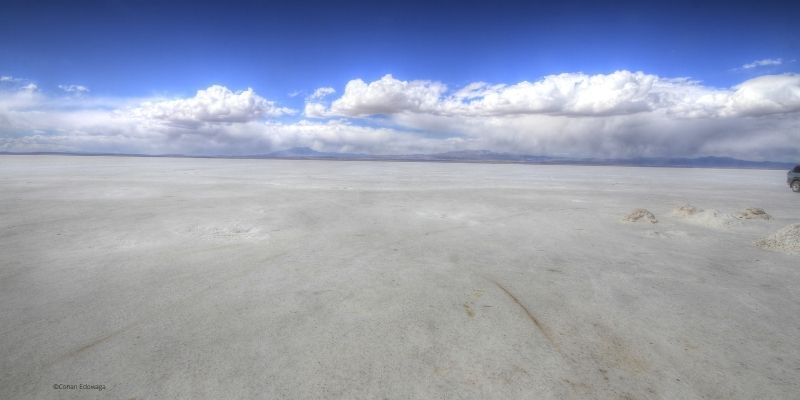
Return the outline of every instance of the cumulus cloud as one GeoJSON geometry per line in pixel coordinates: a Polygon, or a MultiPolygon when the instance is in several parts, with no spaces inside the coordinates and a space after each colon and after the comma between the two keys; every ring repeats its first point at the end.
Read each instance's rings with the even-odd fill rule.
{"type": "Polygon", "coordinates": [[[126,101],[99,101],[86,97],[52,98],[39,93],[27,93],[17,90],[0,91],[0,151],[47,151],[96,152],[214,154],[258,154],[290,147],[309,147],[322,151],[337,151],[379,153],[389,151],[402,151],[419,145],[414,135],[407,135],[393,128],[360,126],[345,120],[282,122],[276,118],[292,111],[255,95],[252,90],[236,92],[220,87],[210,87],[189,98],[168,100],[151,99],[132,106],[124,106],[126,101]],[[114,108],[108,105],[123,105],[114,108]]]}
{"type": "Polygon", "coordinates": [[[146,120],[154,120],[176,126],[195,127],[205,123],[238,123],[251,121],[264,117],[276,117],[295,113],[293,109],[277,106],[274,102],[257,95],[251,88],[241,91],[235,92],[223,86],[214,85],[209,88],[197,91],[196,95],[190,98],[146,102],[139,107],[131,110],[131,114],[146,120]]]}
{"type": "Polygon", "coordinates": [[[717,155],[756,159],[778,157],[784,159],[800,156],[800,146],[790,144],[800,136],[797,130],[800,111],[800,76],[795,74],[760,76],[730,88],[712,88],[687,78],[666,78],[641,72],[617,71],[607,74],[567,73],[547,76],[537,81],[506,84],[473,83],[451,90],[441,83],[430,81],[401,81],[389,75],[370,83],[359,80],[349,81],[341,97],[326,105],[316,102],[306,103],[306,115],[316,117],[345,117],[368,120],[374,115],[386,116],[395,126],[442,139],[460,138],[462,147],[520,153],[596,157],[677,156],[717,155]]]}
{"type": "Polygon", "coordinates": [[[325,105],[320,103],[314,102],[307,102],[304,109],[304,113],[307,117],[316,118],[322,118],[326,117],[330,115],[330,113],[325,105]]]}
{"type": "Polygon", "coordinates": [[[212,86],[186,98],[116,101],[88,96],[52,96],[45,93],[20,90],[18,86],[0,90],[0,150],[19,151],[42,150],[206,154],[257,154],[293,147],[310,147],[317,150],[382,154],[427,153],[456,150],[484,150],[557,156],[606,157],[656,157],[729,156],[747,159],[797,160],[800,156],[800,74],[762,75],[728,88],[713,88],[687,78],[667,78],[642,72],[618,71],[605,74],[568,73],[546,76],[536,81],[511,83],[476,82],[453,88],[431,80],[400,80],[389,74],[371,83],[357,78],[347,83],[337,98],[333,88],[321,88],[305,100],[305,117],[286,117],[294,112],[256,94],[253,90],[234,91],[221,86],[212,86]]]}
{"type": "Polygon", "coordinates": [[[330,109],[327,113],[331,115],[356,116],[363,116],[381,114],[391,114],[405,111],[418,112],[432,112],[440,102],[440,98],[447,89],[445,85],[439,82],[419,80],[411,81],[403,81],[396,79],[391,75],[386,75],[378,80],[368,83],[360,79],[351,80],[346,84],[343,95],[332,103],[330,109]]]}
{"type": "Polygon", "coordinates": [[[89,92],[90,91],[88,87],[81,85],[69,84],[67,85],[58,85],[58,88],[64,91],[65,92],[76,95],[81,95],[89,92]]]}
{"type": "Polygon", "coordinates": [[[350,81],[345,87],[344,94],[327,106],[318,102],[307,102],[306,115],[313,117],[339,116],[352,117],[368,117],[374,115],[424,114],[444,116],[477,117],[524,115],[543,115],[581,117],[627,115],[645,112],[663,112],[678,117],[711,117],[766,114],[797,111],[799,75],[772,75],[755,78],[730,89],[719,89],[702,86],[699,82],[684,78],[665,78],[641,72],[618,71],[608,74],[589,75],[580,73],[567,73],[547,76],[536,82],[525,81],[514,84],[489,84],[481,81],[450,92],[443,83],[431,81],[402,81],[387,75],[376,81],[367,83],[359,79],[350,81]]]}
{"type": "Polygon", "coordinates": [[[448,87],[441,82],[429,81],[401,81],[389,74],[376,81],[368,83],[358,79],[347,82],[343,96],[331,103],[330,108],[322,109],[315,104],[312,108],[316,117],[333,115],[355,117],[379,114],[424,113],[443,115],[480,115],[484,116],[519,114],[606,115],[632,113],[651,110],[665,99],[659,90],[675,82],[639,72],[618,71],[607,75],[590,75],[575,73],[548,76],[536,82],[522,82],[510,85],[500,84],[492,85],[481,82],[470,84],[448,95],[448,87]]]}
{"type": "Polygon", "coordinates": [[[783,60],[780,58],[769,58],[754,61],[753,62],[742,65],[741,69],[750,69],[767,66],[775,66],[783,64],[783,60]]]}
{"type": "Polygon", "coordinates": [[[800,112],[800,75],[769,75],[755,78],[747,81],[735,87],[735,91],[729,95],[724,113],[728,115],[742,115],[753,116],[784,113],[793,113],[800,112]]]}
{"type": "Polygon", "coordinates": [[[304,112],[306,116],[314,118],[322,118],[331,115],[324,104],[320,103],[323,99],[335,93],[335,89],[331,87],[322,87],[315,90],[310,96],[306,97],[306,102],[304,112]]]}
{"type": "Polygon", "coordinates": [[[640,72],[618,71],[607,75],[588,75],[579,73],[551,75],[535,82],[522,82],[511,85],[474,85],[456,93],[456,95],[444,101],[442,109],[446,113],[477,115],[535,114],[572,115],[603,115],[626,114],[652,110],[665,100],[659,92],[660,78],[640,72]]]}

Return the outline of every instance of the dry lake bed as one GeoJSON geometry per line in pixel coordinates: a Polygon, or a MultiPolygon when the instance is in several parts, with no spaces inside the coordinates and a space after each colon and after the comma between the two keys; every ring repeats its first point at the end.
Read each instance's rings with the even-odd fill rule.
{"type": "Polygon", "coordinates": [[[800,392],[800,257],[791,224],[800,223],[800,197],[785,186],[785,171],[432,163],[31,156],[0,156],[0,399],[108,398],[113,399],[234,399],[794,399],[800,392]]]}

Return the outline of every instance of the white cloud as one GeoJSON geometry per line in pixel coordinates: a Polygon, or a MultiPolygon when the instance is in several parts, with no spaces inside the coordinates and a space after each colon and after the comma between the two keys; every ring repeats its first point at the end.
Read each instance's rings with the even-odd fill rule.
{"type": "Polygon", "coordinates": [[[441,82],[420,80],[404,81],[388,75],[373,82],[350,80],[339,98],[309,100],[305,105],[305,117],[322,117],[326,119],[279,118],[293,112],[259,96],[250,89],[237,92],[215,85],[188,98],[139,100],[47,95],[41,92],[23,91],[17,86],[0,89],[0,150],[14,151],[39,150],[206,154],[258,154],[302,145],[321,151],[361,152],[379,154],[426,153],[451,150],[480,149],[531,154],[597,157],[674,156],[716,155],[752,159],[793,160],[800,158],[800,74],[763,75],[730,88],[713,88],[688,79],[666,78],[640,72],[619,71],[607,74],[591,75],[572,73],[547,76],[537,81],[506,84],[473,83],[450,90],[441,82]]]}
{"type": "MultiPolygon", "coordinates": [[[[257,154],[290,147],[311,147],[321,151],[340,151],[377,153],[393,150],[401,151],[414,146],[413,135],[405,135],[395,129],[352,125],[346,120],[279,122],[270,118],[284,115],[288,111],[254,94],[252,90],[233,92],[221,87],[211,87],[190,98],[169,100],[150,99],[132,107],[110,108],[89,97],[58,98],[48,97],[40,93],[24,93],[20,91],[0,91],[0,151],[69,151],[95,152],[217,154],[257,154]]],[[[106,101],[112,105],[124,105],[126,101],[106,101]]]]}
{"type": "Polygon", "coordinates": [[[30,80],[11,76],[0,76],[0,84],[4,84],[0,88],[0,90],[9,89],[16,90],[22,92],[33,93],[39,91],[38,85],[30,80]]]}
{"type": "Polygon", "coordinates": [[[346,84],[343,96],[332,103],[330,109],[330,115],[357,116],[363,116],[379,114],[391,114],[405,111],[418,112],[429,112],[434,110],[440,102],[440,98],[447,89],[445,85],[438,82],[417,80],[413,81],[403,81],[395,79],[392,75],[386,75],[379,80],[367,83],[360,79],[351,80],[346,84]]]}
{"type": "Polygon", "coordinates": [[[304,113],[307,117],[316,118],[322,118],[331,115],[326,106],[320,102],[325,98],[335,93],[335,89],[331,87],[319,87],[310,96],[306,97],[306,101],[304,113]]]}
{"type": "Polygon", "coordinates": [[[359,79],[348,82],[342,97],[332,102],[328,109],[323,110],[316,106],[312,108],[316,116],[327,116],[334,115],[355,117],[379,114],[418,113],[453,115],[561,114],[568,115],[605,115],[630,113],[653,110],[662,100],[657,86],[661,83],[670,85],[671,81],[639,72],[618,71],[607,75],[589,75],[577,73],[552,75],[535,82],[522,82],[510,85],[500,84],[472,83],[446,97],[447,87],[442,82],[428,81],[400,81],[389,74],[376,81],[367,83],[359,79]]]}
{"type": "Polygon", "coordinates": [[[449,94],[444,83],[429,81],[400,81],[389,75],[370,83],[357,79],[349,82],[342,97],[333,101],[328,108],[318,101],[306,103],[306,115],[312,117],[340,116],[353,117],[367,117],[374,115],[424,114],[457,117],[532,115],[543,115],[581,117],[627,115],[645,112],[665,112],[677,117],[705,117],[766,114],[798,111],[798,75],[769,75],[747,81],[731,89],[718,89],[703,86],[698,82],[683,78],[665,78],[641,72],[618,71],[608,74],[587,75],[580,73],[568,73],[547,76],[538,81],[491,85],[483,82],[472,83],[449,94]]]}
{"type": "Polygon", "coordinates": [[[467,91],[460,91],[450,98],[445,100],[442,108],[445,113],[476,115],[532,114],[599,115],[627,114],[651,110],[659,106],[663,99],[658,90],[660,79],[656,76],[640,72],[618,71],[607,75],[587,75],[578,73],[551,75],[535,82],[522,82],[511,85],[488,85],[467,87],[467,91]]]}
{"type": "Polygon", "coordinates": [[[729,96],[727,106],[724,112],[728,115],[744,115],[753,116],[784,113],[793,113],[800,112],[800,75],[766,75],[749,80],[735,87],[735,91],[729,96]]]}
{"type": "Polygon", "coordinates": [[[28,83],[26,84],[20,88],[20,91],[25,92],[33,93],[34,92],[38,92],[39,89],[37,84],[33,83],[28,83]]]}
{"type": "Polygon", "coordinates": [[[305,104],[304,113],[307,117],[316,118],[322,118],[328,116],[329,112],[324,104],[313,102],[309,102],[305,104]]]}
{"type": "Polygon", "coordinates": [[[223,86],[214,85],[206,89],[199,90],[194,97],[183,99],[150,101],[130,111],[133,115],[147,120],[155,120],[177,126],[193,127],[206,123],[239,123],[251,121],[266,117],[276,117],[296,113],[292,109],[278,106],[272,101],[267,100],[257,94],[251,89],[235,92],[223,86]]]}
{"type": "Polygon", "coordinates": [[[320,100],[326,97],[335,93],[336,91],[334,88],[330,87],[320,87],[315,90],[307,99],[308,100],[320,100]]]}
{"type": "Polygon", "coordinates": [[[776,58],[772,59],[768,58],[754,61],[753,62],[742,65],[741,69],[750,69],[767,66],[775,66],[783,64],[783,60],[780,58],[776,58]]]}
{"type": "Polygon", "coordinates": [[[59,88],[64,91],[71,94],[80,95],[87,93],[90,91],[88,87],[81,85],[70,84],[66,85],[58,85],[59,88]]]}

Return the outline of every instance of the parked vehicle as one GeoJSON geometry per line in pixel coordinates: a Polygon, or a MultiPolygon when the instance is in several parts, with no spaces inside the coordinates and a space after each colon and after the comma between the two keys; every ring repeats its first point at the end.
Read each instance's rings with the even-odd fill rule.
{"type": "Polygon", "coordinates": [[[791,170],[787,174],[787,182],[788,184],[794,192],[800,192],[800,165],[797,165],[791,170]]]}

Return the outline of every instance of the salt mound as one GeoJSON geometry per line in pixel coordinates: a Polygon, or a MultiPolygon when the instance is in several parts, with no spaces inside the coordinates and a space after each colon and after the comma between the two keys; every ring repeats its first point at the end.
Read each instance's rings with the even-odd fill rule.
{"type": "Polygon", "coordinates": [[[791,254],[800,254],[800,223],[796,223],[787,226],[767,237],[755,242],[755,246],[765,249],[778,251],[791,254]]]}
{"type": "Polygon", "coordinates": [[[646,209],[639,208],[634,210],[623,219],[624,221],[629,222],[636,222],[642,220],[646,220],[654,224],[658,222],[656,218],[653,213],[646,209]]]}
{"type": "Polygon", "coordinates": [[[759,219],[768,220],[772,219],[771,215],[770,215],[760,208],[748,208],[736,214],[736,218],[743,219],[759,219]]]}
{"type": "Polygon", "coordinates": [[[683,206],[673,209],[673,215],[681,217],[686,217],[691,216],[703,211],[703,210],[688,204],[683,205],[683,206]]]}

